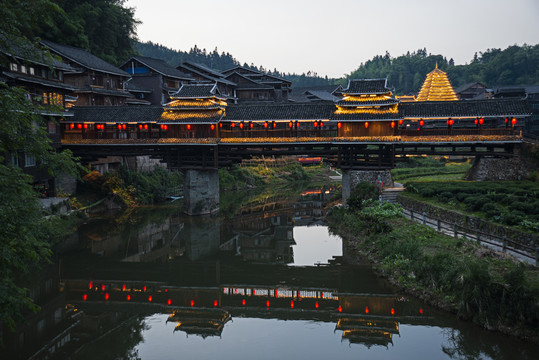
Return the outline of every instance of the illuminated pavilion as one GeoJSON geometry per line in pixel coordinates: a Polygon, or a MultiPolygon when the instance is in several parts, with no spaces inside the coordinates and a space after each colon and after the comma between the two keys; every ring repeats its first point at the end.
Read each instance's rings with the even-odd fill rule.
{"type": "Polygon", "coordinates": [[[437,63],[435,69],[427,74],[426,78],[418,95],[415,101],[456,101],[458,98],[445,72],[439,69],[437,63]]]}

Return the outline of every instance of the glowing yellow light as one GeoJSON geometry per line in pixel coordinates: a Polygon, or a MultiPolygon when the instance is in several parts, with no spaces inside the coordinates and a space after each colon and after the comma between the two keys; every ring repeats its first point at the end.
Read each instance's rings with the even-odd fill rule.
{"type": "Polygon", "coordinates": [[[434,70],[427,74],[426,78],[418,95],[415,101],[454,101],[458,99],[448,78],[446,73],[439,69],[436,63],[436,67],[434,70]]]}

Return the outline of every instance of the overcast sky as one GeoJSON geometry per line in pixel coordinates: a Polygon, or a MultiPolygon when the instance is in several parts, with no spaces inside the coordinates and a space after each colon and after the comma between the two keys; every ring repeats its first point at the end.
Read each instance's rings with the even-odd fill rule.
{"type": "Polygon", "coordinates": [[[505,48],[510,45],[526,43],[532,45],[539,44],[539,0],[292,0],[271,0],[267,1],[245,0],[127,0],[125,5],[136,9],[136,16],[142,23],[138,28],[138,40],[156,42],[173,49],[187,51],[195,45],[212,52],[216,46],[220,52],[228,52],[242,63],[247,62],[270,69],[277,68],[280,72],[300,73],[314,70],[319,76],[340,77],[356,69],[361,63],[387,51],[394,57],[422,48],[433,54],[441,54],[461,65],[470,61],[475,53],[490,48],[505,48]]]}

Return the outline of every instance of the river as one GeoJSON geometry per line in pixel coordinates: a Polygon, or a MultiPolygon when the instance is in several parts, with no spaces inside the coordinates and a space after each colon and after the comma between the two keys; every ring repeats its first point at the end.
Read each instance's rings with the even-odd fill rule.
{"type": "Polygon", "coordinates": [[[358,359],[536,359],[538,347],[517,339],[486,331],[473,324],[458,320],[454,315],[439,311],[397,291],[384,280],[374,275],[369,263],[349,265],[340,237],[330,234],[323,220],[326,204],[333,196],[333,189],[325,187],[262,193],[248,196],[244,193],[222,194],[221,215],[214,217],[188,217],[181,212],[181,204],[172,203],[161,206],[93,216],[72,235],[57,247],[54,261],[30,284],[31,294],[42,307],[42,311],[29,316],[13,333],[5,334],[6,358],[60,359],[253,359],[358,359]]]}

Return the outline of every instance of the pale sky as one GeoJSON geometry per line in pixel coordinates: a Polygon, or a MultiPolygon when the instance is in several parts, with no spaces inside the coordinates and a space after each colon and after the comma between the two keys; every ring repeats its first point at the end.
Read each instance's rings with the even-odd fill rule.
{"type": "Polygon", "coordinates": [[[394,57],[423,48],[429,53],[442,55],[455,60],[457,65],[471,61],[475,53],[491,48],[505,49],[508,45],[539,44],[539,0],[298,0],[271,0],[267,1],[247,0],[127,0],[124,6],[136,8],[136,18],[143,22],[137,30],[139,40],[155,42],[176,50],[189,51],[194,45],[211,52],[216,46],[219,52],[228,52],[242,64],[246,62],[287,73],[317,72],[319,76],[340,77],[353,71],[362,63],[387,51],[394,57]]]}

